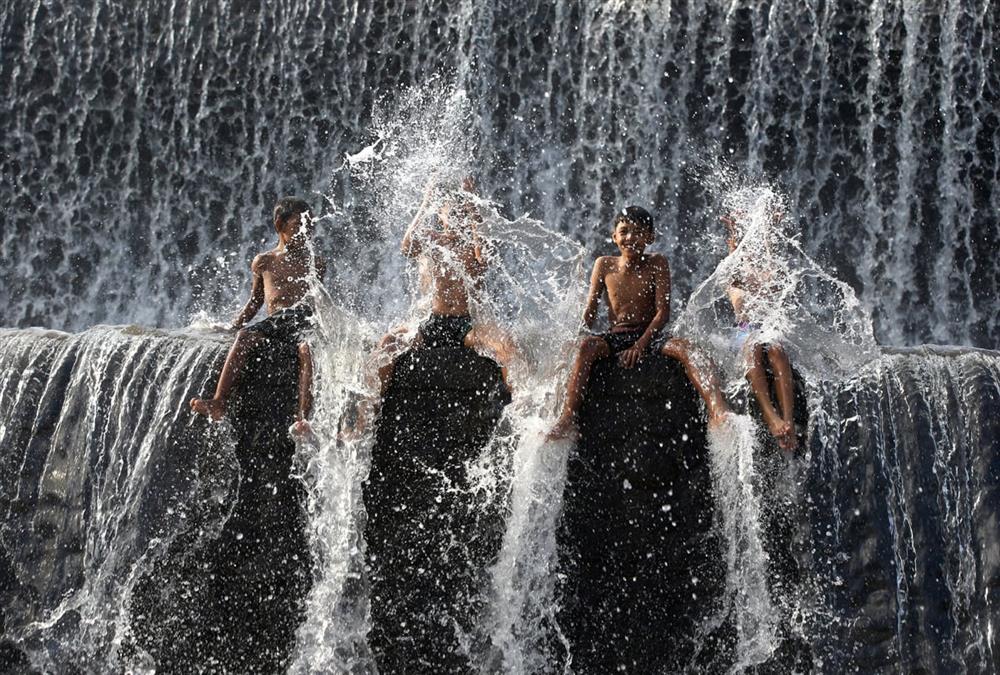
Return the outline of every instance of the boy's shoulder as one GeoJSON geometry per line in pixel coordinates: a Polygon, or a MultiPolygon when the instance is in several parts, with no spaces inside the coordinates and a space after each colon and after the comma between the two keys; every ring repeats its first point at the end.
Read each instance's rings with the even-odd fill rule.
{"type": "Polygon", "coordinates": [[[254,274],[260,273],[267,269],[273,258],[276,251],[274,250],[267,250],[255,256],[251,264],[251,269],[254,274]]]}
{"type": "Polygon", "coordinates": [[[609,255],[604,256],[600,256],[595,259],[594,266],[597,269],[606,270],[618,264],[621,256],[609,255]]]}
{"type": "Polygon", "coordinates": [[[667,260],[666,256],[660,253],[651,253],[646,255],[647,262],[655,267],[669,267],[668,258],[667,260]]]}

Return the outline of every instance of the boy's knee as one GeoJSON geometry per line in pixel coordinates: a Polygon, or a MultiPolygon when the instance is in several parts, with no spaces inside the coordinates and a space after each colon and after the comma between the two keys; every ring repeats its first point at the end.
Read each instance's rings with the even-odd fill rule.
{"type": "Polygon", "coordinates": [[[672,357],[676,359],[683,359],[687,357],[692,350],[692,345],[687,339],[681,338],[672,338],[664,342],[660,350],[661,354],[672,357]]]}
{"type": "Polygon", "coordinates": [[[586,337],[581,344],[580,351],[581,356],[592,359],[598,357],[606,347],[606,343],[602,338],[594,336],[586,337]]]}
{"type": "Polygon", "coordinates": [[[303,342],[298,345],[298,354],[300,358],[305,359],[311,359],[311,350],[308,343],[303,342]]]}

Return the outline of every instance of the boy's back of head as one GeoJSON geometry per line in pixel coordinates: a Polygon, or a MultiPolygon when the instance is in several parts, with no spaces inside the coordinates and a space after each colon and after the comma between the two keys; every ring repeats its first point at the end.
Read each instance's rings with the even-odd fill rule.
{"type": "MultiPolygon", "coordinates": [[[[274,209],[275,218],[282,224],[286,223],[291,217],[312,211],[306,201],[298,197],[292,196],[287,196],[279,199],[276,203],[274,209]]],[[[310,223],[308,228],[311,232],[312,228],[310,223]]]]}
{"type": "Polygon", "coordinates": [[[627,206],[617,213],[612,225],[613,230],[621,222],[628,222],[647,231],[652,234],[654,230],[652,217],[648,211],[641,207],[637,206],[627,206]]]}

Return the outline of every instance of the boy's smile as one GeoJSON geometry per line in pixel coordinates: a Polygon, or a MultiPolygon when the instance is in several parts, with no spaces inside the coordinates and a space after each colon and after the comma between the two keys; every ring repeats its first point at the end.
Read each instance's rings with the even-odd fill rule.
{"type": "Polygon", "coordinates": [[[618,247],[622,254],[628,257],[642,255],[646,247],[651,243],[653,238],[652,234],[649,230],[628,221],[620,221],[615,227],[613,234],[613,241],[618,247]]]}

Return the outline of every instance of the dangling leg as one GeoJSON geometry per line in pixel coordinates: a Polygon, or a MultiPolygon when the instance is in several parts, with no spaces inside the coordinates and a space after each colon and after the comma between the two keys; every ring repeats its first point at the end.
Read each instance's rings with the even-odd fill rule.
{"type": "Polygon", "coordinates": [[[777,397],[784,426],[784,432],[778,439],[779,446],[784,450],[789,451],[795,450],[797,446],[794,421],[794,377],[787,354],[779,344],[768,344],[767,349],[767,357],[773,372],[777,397]]]}
{"type": "Polygon", "coordinates": [[[355,407],[355,418],[353,424],[344,428],[341,432],[341,437],[347,439],[357,439],[367,428],[376,415],[392,376],[397,356],[409,346],[403,337],[406,331],[406,327],[398,327],[385,335],[368,361],[365,377],[367,388],[373,391],[377,388],[377,394],[366,395],[355,407]]]}
{"type": "Polygon", "coordinates": [[[689,341],[679,338],[672,338],[665,342],[661,349],[661,354],[680,361],[684,367],[689,380],[694,386],[704,401],[708,412],[710,426],[717,426],[730,411],[729,407],[722,393],[715,367],[710,358],[695,347],[689,341]]]}
{"type": "Polygon", "coordinates": [[[504,384],[509,392],[511,388],[509,377],[509,368],[517,353],[513,340],[507,333],[498,327],[482,324],[475,324],[465,336],[462,342],[465,346],[477,352],[494,358],[500,366],[504,384]]]}
{"type": "Polygon", "coordinates": [[[549,441],[570,437],[575,431],[576,419],[583,397],[584,390],[589,379],[593,363],[600,359],[609,357],[611,353],[608,344],[601,337],[591,336],[584,339],[580,346],[567,386],[566,397],[562,414],[548,435],[549,441]]]}
{"type": "Polygon", "coordinates": [[[308,419],[312,409],[313,398],[312,385],[314,366],[310,347],[307,342],[299,343],[298,350],[299,371],[298,386],[298,404],[297,419],[293,427],[294,434],[303,435],[309,433],[311,429],[308,419]]]}
{"type": "Polygon", "coordinates": [[[770,388],[764,364],[764,345],[756,344],[750,347],[747,376],[756,399],[761,409],[762,415],[771,433],[780,443],[782,438],[789,432],[784,421],[773,405],[770,394],[770,388]]]}
{"type": "Polygon", "coordinates": [[[253,332],[242,328],[237,334],[236,339],[227,356],[217,384],[216,391],[212,399],[192,398],[189,404],[192,410],[199,414],[207,416],[214,420],[219,420],[225,415],[228,398],[236,379],[243,367],[249,352],[259,339],[258,335],[253,332]]]}

